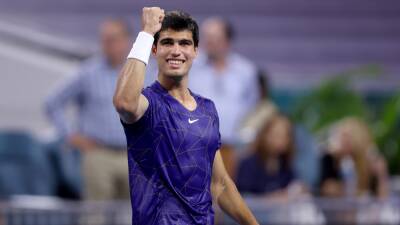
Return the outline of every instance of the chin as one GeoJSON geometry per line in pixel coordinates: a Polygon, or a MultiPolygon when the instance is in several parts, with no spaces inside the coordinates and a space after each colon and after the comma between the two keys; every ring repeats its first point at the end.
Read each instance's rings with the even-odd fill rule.
{"type": "Polygon", "coordinates": [[[176,76],[184,77],[188,72],[189,71],[177,70],[169,70],[164,73],[169,77],[178,77],[176,76]]]}
{"type": "Polygon", "coordinates": [[[172,79],[176,81],[181,81],[184,77],[184,75],[180,73],[166,73],[165,76],[166,77],[170,79],[172,79]]]}
{"type": "Polygon", "coordinates": [[[168,76],[168,77],[176,82],[181,82],[184,76],[174,75],[170,76],[168,76]]]}

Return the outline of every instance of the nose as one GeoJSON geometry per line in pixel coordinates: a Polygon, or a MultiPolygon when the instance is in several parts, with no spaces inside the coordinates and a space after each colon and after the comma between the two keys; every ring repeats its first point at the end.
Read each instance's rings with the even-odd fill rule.
{"type": "Polygon", "coordinates": [[[172,48],[172,51],[171,52],[174,57],[179,56],[181,53],[181,49],[178,43],[175,43],[172,48]]]}

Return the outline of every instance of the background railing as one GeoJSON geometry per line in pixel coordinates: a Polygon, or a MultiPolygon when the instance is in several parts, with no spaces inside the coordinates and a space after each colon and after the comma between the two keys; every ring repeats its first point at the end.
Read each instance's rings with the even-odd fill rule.
{"type": "MultiPolygon", "coordinates": [[[[254,198],[246,198],[247,202],[261,224],[265,225],[270,224],[385,224],[400,224],[400,199],[394,198],[383,201],[372,199],[322,199],[316,198],[294,200],[284,203],[272,203],[265,200],[254,198]]],[[[127,225],[131,224],[130,203],[125,201],[117,202],[74,202],[61,200],[56,198],[21,196],[0,203],[0,224],[9,225],[127,225]]],[[[216,225],[232,225],[236,224],[233,220],[226,215],[220,210],[216,208],[216,225]]]]}

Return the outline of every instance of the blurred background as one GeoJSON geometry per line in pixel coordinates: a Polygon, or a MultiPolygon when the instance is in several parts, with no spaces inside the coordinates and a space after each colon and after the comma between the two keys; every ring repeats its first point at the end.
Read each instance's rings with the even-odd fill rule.
{"type": "MultiPolygon", "coordinates": [[[[116,49],[121,48],[121,37],[126,34],[129,47],[141,28],[140,21],[141,9],[146,6],[159,6],[167,10],[179,9],[190,13],[200,24],[200,55],[192,68],[190,88],[204,96],[215,100],[222,124],[223,155],[227,169],[261,224],[400,224],[400,2],[395,0],[340,0],[328,1],[306,0],[191,1],[175,0],[166,1],[90,0],[0,0],[0,224],[131,224],[129,198],[89,194],[86,185],[92,176],[85,173],[87,149],[108,147],[112,151],[125,148],[116,141],[91,133],[89,126],[102,133],[115,134],[111,124],[106,124],[100,119],[97,125],[81,123],[90,107],[104,107],[104,112],[112,106],[112,88],[99,83],[93,87],[82,81],[78,90],[72,87],[81,75],[95,79],[93,74],[108,73],[115,77],[120,67],[118,54],[126,56],[116,49]]],[[[145,85],[152,84],[156,76],[156,64],[151,60],[145,85]]],[[[217,209],[216,208],[216,224],[236,224],[217,209]]],[[[109,117],[101,115],[92,118],[118,118],[115,114],[109,117]]]]}

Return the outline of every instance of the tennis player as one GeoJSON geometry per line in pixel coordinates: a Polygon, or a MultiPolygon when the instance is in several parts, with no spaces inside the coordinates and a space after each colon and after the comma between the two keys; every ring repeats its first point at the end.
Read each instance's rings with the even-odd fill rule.
{"type": "Polygon", "coordinates": [[[187,13],[176,11],[166,13],[158,7],[143,8],[142,17],[142,30],[138,35],[126,62],[120,73],[114,98],[114,104],[120,116],[127,139],[130,188],[132,211],[132,224],[137,225],[214,225],[213,202],[239,223],[253,225],[258,224],[225,170],[219,150],[220,140],[218,116],[213,102],[192,92],[188,88],[189,71],[198,50],[199,35],[197,23],[187,13]],[[158,62],[158,79],[150,86],[143,89],[146,68],[151,52],[158,62]]]}

